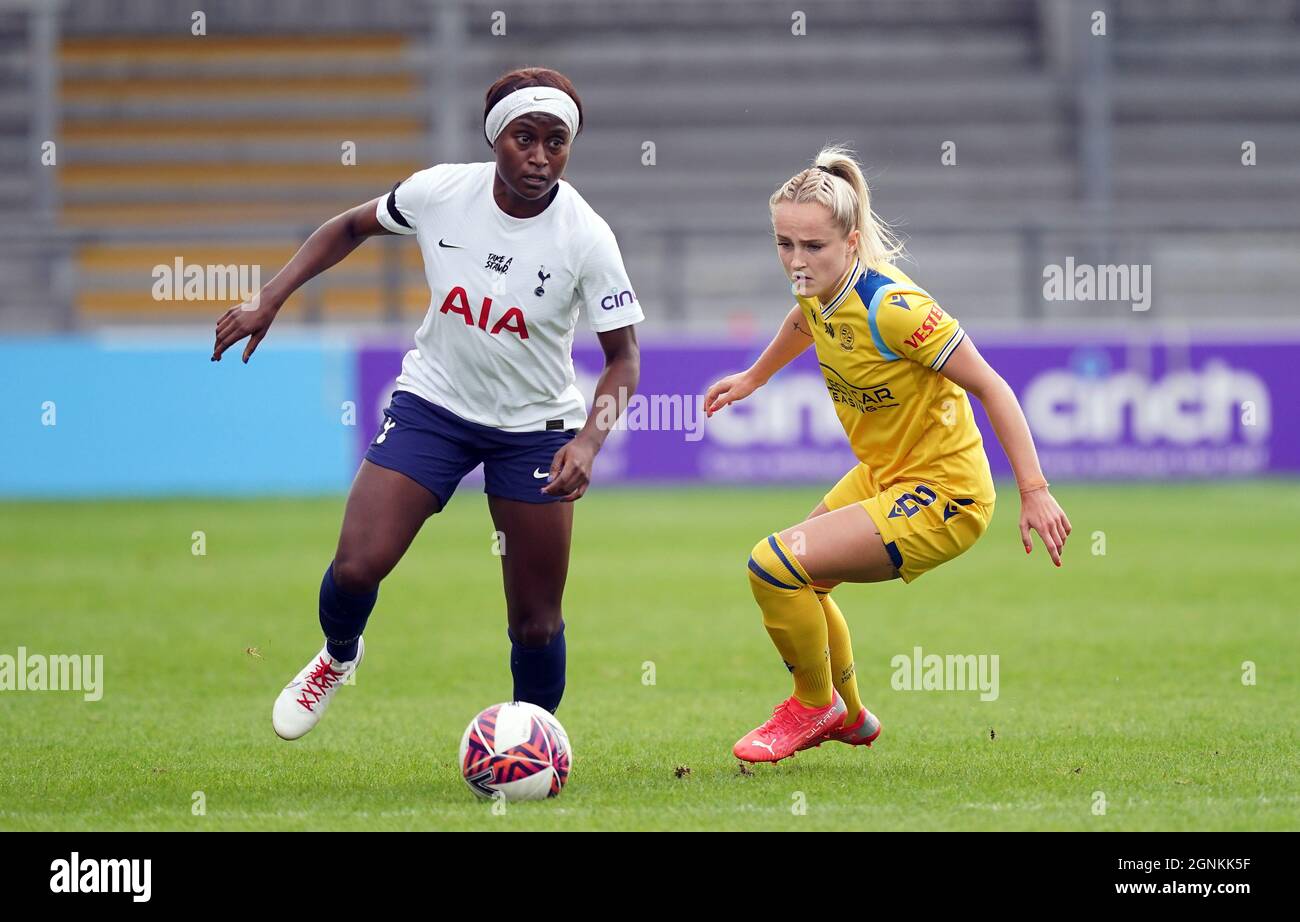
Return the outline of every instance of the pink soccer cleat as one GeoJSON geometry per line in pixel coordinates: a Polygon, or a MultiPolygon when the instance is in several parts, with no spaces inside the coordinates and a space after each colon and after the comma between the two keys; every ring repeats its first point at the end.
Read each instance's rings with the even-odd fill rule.
{"type": "Polygon", "coordinates": [[[863,707],[856,721],[849,725],[838,726],[814,741],[810,741],[800,746],[800,750],[819,747],[823,741],[836,741],[856,746],[861,745],[869,747],[880,734],[882,727],[880,722],[870,711],[863,707]]]}
{"type": "Polygon", "coordinates": [[[793,696],[780,703],[775,709],[771,718],[739,740],[733,748],[734,757],[747,762],[777,762],[810,745],[814,745],[826,735],[828,728],[836,727],[842,722],[846,708],[840,695],[833,691],[833,703],[823,708],[807,708],[793,696]]]}

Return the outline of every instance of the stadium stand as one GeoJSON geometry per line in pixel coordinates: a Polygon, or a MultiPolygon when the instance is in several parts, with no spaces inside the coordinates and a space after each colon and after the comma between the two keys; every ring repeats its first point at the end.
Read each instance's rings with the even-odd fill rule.
{"type": "MultiPolygon", "coordinates": [[[[1300,236],[1294,205],[1300,186],[1300,19],[1295,1],[1114,3],[1102,65],[1111,88],[1098,123],[1078,88],[1090,62],[1077,10],[1064,0],[835,0],[808,4],[807,39],[791,34],[790,4],[743,2],[637,4],[591,0],[541,0],[509,9],[504,36],[491,31],[496,4],[485,2],[206,2],[206,36],[190,35],[192,7],[167,0],[113,0],[60,13],[58,213],[47,233],[50,252],[70,254],[63,271],[24,257],[3,264],[7,279],[65,274],[76,327],[125,322],[211,322],[221,305],[149,298],[152,267],[173,262],[258,265],[266,281],[314,226],[431,162],[488,157],[480,132],[482,90],[505,69],[540,62],[567,72],[581,91],[591,130],[576,145],[568,177],[615,228],[655,333],[746,334],[765,329],[785,308],[784,283],[768,237],[766,196],[828,140],[852,143],[877,186],[875,208],[908,235],[914,276],[964,317],[1011,323],[1075,318],[1116,306],[1043,304],[1041,266],[1072,255],[1151,264],[1161,284],[1163,316],[1200,318],[1220,309],[1225,293],[1289,294],[1300,280],[1294,256],[1300,236]],[[1241,166],[1241,144],[1256,141],[1260,167],[1241,166]],[[956,166],[940,166],[942,142],[956,143],[956,166]],[[1206,260],[1221,261],[1230,270],[1205,278],[1206,260]],[[355,165],[341,161],[344,142],[355,143],[355,165]],[[1100,169],[1088,160],[1089,145],[1104,156],[1100,169]]],[[[303,293],[293,320],[411,323],[427,306],[417,250],[385,239],[367,245],[303,293]]],[[[28,160],[22,81],[25,27],[21,6],[0,17],[0,105],[6,166],[28,160]]],[[[30,210],[31,185],[13,168],[0,186],[4,209],[16,215],[30,210]]],[[[67,314],[41,304],[50,323],[67,314]]]]}

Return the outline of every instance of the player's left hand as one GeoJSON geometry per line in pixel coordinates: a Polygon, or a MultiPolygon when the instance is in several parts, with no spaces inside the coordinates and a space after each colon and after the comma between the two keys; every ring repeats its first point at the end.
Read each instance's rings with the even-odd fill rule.
{"type": "Polygon", "coordinates": [[[1061,557],[1071,526],[1067,516],[1045,486],[1021,495],[1022,505],[1019,525],[1023,543],[1027,554],[1032,551],[1031,529],[1038,533],[1055,565],[1061,567],[1061,557]]]}
{"type": "Polygon", "coordinates": [[[575,501],[584,495],[589,485],[592,465],[596,452],[593,445],[580,437],[575,437],[560,449],[554,456],[550,471],[550,481],[540,492],[550,495],[558,495],[562,501],[570,502],[575,501]]]}

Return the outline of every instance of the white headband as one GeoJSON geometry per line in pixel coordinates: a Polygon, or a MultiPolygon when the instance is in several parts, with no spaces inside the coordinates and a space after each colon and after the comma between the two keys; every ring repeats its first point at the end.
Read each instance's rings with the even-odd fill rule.
{"type": "Polygon", "coordinates": [[[490,144],[494,144],[499,135],[510,122],[524,114],[536,112],[552,115],[560,119],[569,130],[571,139],[576,134],[579,124],[579,115],[576,103],[566,92],[550,87],[524,87],[510,93],[493,106],[485,119],[485,134],[490,144]]]}

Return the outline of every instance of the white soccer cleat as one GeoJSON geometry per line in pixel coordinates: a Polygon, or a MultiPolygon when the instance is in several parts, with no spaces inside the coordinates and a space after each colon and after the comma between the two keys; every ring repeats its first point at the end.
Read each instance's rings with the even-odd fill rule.
{"type": "Polygon", "coordinates": [[[339,687],[350,679],[364,656],[364,640],[359,638],[356,658],[350,662],[342,663],[332,658],[325,647],[280,693],[273,707],[273,727],[278,736],[286,740],[298,739],[314,728],[321,718],[339,687]]]}

